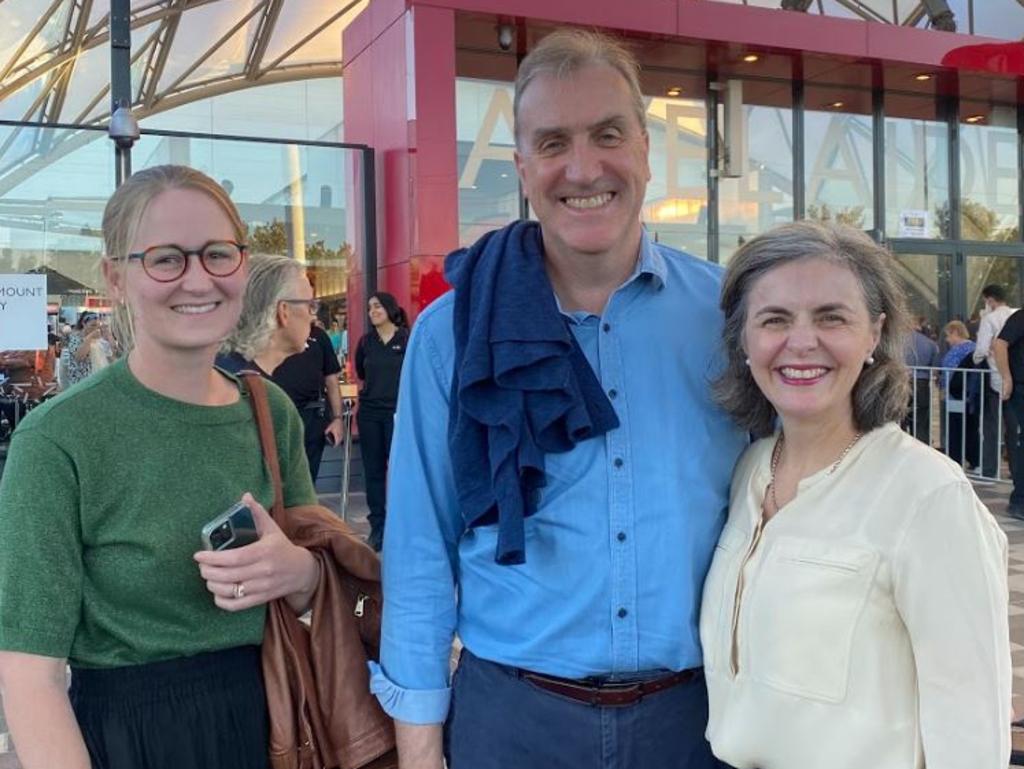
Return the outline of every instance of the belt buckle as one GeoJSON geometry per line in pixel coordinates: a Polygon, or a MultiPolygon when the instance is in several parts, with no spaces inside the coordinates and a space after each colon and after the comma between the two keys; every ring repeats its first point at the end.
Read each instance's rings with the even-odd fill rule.
{"type": "Polygon", "coordinates": [[[596,688],[593,699],[593,704],[605,707],[628,707],[637,704],[643,699],[644,695],[643,687],[641,682],[609,682],[596,688]],[[620,694],[627,694],[636,693],[636,697],[627,701],[606,703],[600,703],[601,692],[620,694]]]}

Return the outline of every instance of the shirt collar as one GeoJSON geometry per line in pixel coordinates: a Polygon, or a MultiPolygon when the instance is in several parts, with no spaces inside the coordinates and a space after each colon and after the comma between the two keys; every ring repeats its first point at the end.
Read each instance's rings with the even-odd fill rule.
{"type": "MultiPolygon", "coordinates": [[[[638,279],[641,275],[649,275],[651,284],[657,291],[664,287],[667,276],[667,267],[664,258],[655,244],[648,235],[646,230],[642,228],[638,258],[632,273],[614,293],[621,291],[638,279]]],[[[562,308],[556,293],[555,298],[559,311],[575,323],[581,323],[589,317],[597,317],[583,311],[568,312],[562,308]]]]}
{"type": "Polygon", "coordinates": [[[667,277],[667,268],[665,260],[657,246],[648,235],[646,229],[642,229],[639,256],[636,268],[628,283],[639,275],[644,274],[651,275],[655,287],[659,289],[664,287],[667,277]]]}

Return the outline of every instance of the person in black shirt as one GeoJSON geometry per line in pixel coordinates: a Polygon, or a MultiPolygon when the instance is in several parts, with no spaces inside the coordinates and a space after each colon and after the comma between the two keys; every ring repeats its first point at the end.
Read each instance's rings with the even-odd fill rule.
{"type": "Polygon", "coordinates": [[[360,394],[357,422],[365,474],[371,531],[368,542],[376,550],[380,551],[382,545],[386,511],[386,479],[401,368],[409,335],[406,314],[391,294],[378,292],[368,299],[368,312],[372,329],[361,338],[355,352],[356,373],[363,384],[360,394]]]}
{"type": "MultiPolygon", "coordinates": [[[[992,347],[998,371],[1002,381],[1001,397],[1012,418],[1019,425],[1024,425],[1024,310],[1018,310],[1007,318],[992,347]]],[[[1010,433],[1007,442],[1007,451],[1010,462],[1011,475],[1014,483],[1007,509],[1007,515],[1024,520],[1024,446],[1020,446],[1024,430],[1017,430],[1010,433]]]]}
{"type": "Polygon", "coordinates": [[[239,324],[226,341],[215,365],[233,375],[243,370],[255,371],[281,387],[297,406],[304,426],[304,445],[312,477],[315,484],[325,442],[337,443],[342,436],[341,404],[338,382],[340,367],[327,334],[314,325],[318,304],[302,264],[288,257],[275,255],[253,255],[250,260],[249,276],[239,324]]]}
{"type": "Polygon", "coordinates": [[[304,426],[304,444],[314,484],[318,474],[323,451],[327,442],[334,446],[343,438],[342,409],[338,377],[341,367],[328,335],[324,330],[314,324],[309,326],[306,349],[285,359],[272,374],[271,379],[287,393],[299,410],[304,426]]]}

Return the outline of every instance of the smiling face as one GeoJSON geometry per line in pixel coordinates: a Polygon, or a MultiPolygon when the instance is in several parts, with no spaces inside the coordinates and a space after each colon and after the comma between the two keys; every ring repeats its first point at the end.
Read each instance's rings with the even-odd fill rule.
{"type": "Polygon", "coordinates": [[[368,313],[371,324],[375,327],[378,327],[390,320],[386,310],[377,297],[371,297],[368,302],[368,313]]]}
{"type": "Polygon", "coordinates": [[[648,159],[649,139],[636,114],[628,85],[624,77],[612,67],[592,63],[562,78],[546,72],[538,73],[522,93],[517,118],[518,147],[514,159],[526,195],[542,227],[546,252],[559,256],[585,254],[619,254],[637,249],[641,231],[639,215],[650,174],[648,159]]]}
{"type": "Polygon", "coordinates": [[[784,264],[759,277],[749,289],[743,339],[752,377],[784,421],[817,422],[824,425],[853,424],[852,392],[867,360],[878,344],[884,315],[871,321],[859,279],[849,269],[821,259],[807,259],[784,264]]]}
{"type": "MultiPolygon", "coordinates": [[[[187,268],[181,278],[165,283],[154,280],[146,274],[139,260],[130,260],[127,265],[104,261],[104,273],[114,301],[125,300],[131,312],[136,350],[143,356],[178,356],[185,354],[213,355],[221,342],[235,326],[239,317],[247,275],[245,265],[230,276],[219,278],[207,273],[196,256],[189,256],[187,268]]],[[[130,247],[131,254],[157,245],[174,244],[186,249],[197,249],[211,241],[236,240],[238,236],[228,216],[211,197],[200,191],[184,188],[176,188],[162,191],[152,199],[144,212],[130,247]]]]}

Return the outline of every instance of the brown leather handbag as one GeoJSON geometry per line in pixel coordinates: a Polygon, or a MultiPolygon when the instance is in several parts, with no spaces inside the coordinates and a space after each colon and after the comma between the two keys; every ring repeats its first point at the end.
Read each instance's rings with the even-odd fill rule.
{"type": "Polygon", "coordinates": [[[309,549],[320,566],[320,581],[312,599],[310,624],[301,621],[282,598],[269,603],[262,652],[262,661],[270,722],[270,761],[273,769],[393,769],[398,767],[393,724],[369,690],[368,660],[379,656],[381,608],[380,560],[334,512],[316,504],[285,509],[274,430],[264,383],[259,375],[241,374],[250,394],[265,461],[274,482],[275,500],[270,514],[293,543],[309,549]]]}

